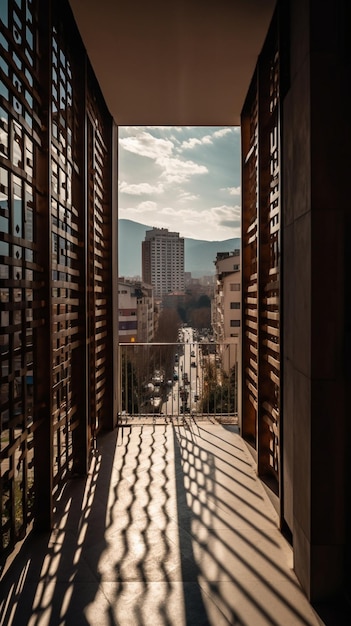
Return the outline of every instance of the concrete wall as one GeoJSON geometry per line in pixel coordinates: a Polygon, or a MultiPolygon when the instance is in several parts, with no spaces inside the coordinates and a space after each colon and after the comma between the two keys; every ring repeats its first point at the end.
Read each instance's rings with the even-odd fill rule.
{"type": "Polygon", "coordinates": [[[351,388],[350,376],[345,367],[344,353],[346,333],[345,304],[348,258],[344,234],[350,223],[350,204],[348,179],[351,171],[350,147],[345,137],[350,136],[349,102],[346,96],[349,55],[343,35],[345,2],[320,4],[313,1],[298,0],[290,3],[290,79],[290,86],[283,102],[283,255],[284,278],[283,361],[283,420],[284,445],[283,452],[283,516],[293,535],[295,570],[309,598],[314,601],[334,595],[345,586],[345,552],[349,542],[346,531],[349,465],[347,452],[349,432],[346,391],[351,388]]]}

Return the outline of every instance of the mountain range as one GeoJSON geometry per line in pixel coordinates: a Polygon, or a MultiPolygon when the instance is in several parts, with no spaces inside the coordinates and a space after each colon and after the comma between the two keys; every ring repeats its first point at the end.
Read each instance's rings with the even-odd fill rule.
{"type": "MultiPolygon", "coordinates": [[[[184,238],[185,272],[191,272],[193,277],[198,277],[215,274],[215,267],[214,263],[218,252],[231,252],[236,249],[240,248],[240,238],[233,238],[221,241],[212,241],[200,240],[189,238],[184,238]]],[[[145,238],[145,232],[153,227],[126,219],[118,219],[119,232],[118,236],[119,244],[119,276],[128,277],[141,276],[141,254],[142,242],[145,238]]]]}

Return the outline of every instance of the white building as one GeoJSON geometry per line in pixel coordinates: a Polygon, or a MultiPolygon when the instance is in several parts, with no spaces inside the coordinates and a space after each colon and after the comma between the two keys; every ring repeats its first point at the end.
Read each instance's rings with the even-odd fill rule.
{"type": "Polygon", "coordinates": [[[134,284],[119,281],[118,286],[118,303],[119,309],[118,313],[119,339],[120,342],[124,342],[137,341],[137,303],[134,284]]]}
{"type": "MultiPolygon", "coordinates": [[[[221,343],[239,345],[241,328],[241,282],[240,259],[240,251],[236,249],[233,253],[226,252],[217,254],[215,263],[216,269],[216,284],[214,297],[212,307],[212,326],[216,342],[221,343]]],[[[230,367],[236,359],[236,354],[237,350],[231,350],[230,367]]]]}
{"type": "Polygon", "coordinates": [[[179,237],[179,233],[171,232],[163,228],[155,228],[146,232],[145,239],[142,243],[142,277],[144,282],[153,285],[155,297],[160,298],[168,293],[184,291],[184,238],[179,237]]]}
{"type": "Polygon", "coordinates": [[[143,283],[136,283],[137,311],[137,320],[138,324],[137,329],[137,338],[138,342],[147,343],[151,342],[153,339],[155,331],[155,318],[153,288],[151,285],[147,285],[143,283]]]}
{"type": "Polygon", "coordinates": [[[153,289],[151,285],[147,285],[140,282],[133,282],[120,280],[118,284],[119,320],[119,342],[136,342],[147,343],[152,341],[154,334],[154,306],[153,289]]]}

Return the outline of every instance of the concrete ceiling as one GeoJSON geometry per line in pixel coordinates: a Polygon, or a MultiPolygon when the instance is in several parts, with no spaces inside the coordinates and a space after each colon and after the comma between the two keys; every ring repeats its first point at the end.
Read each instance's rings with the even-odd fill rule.
{"type": "Polygon", "coordinates": [[[89,57],[110,111],[118,125],[236,125],[240,123],[240,114],[254,68],[268,28],[276,0],[109,0],[69,0],[89,57]]]}

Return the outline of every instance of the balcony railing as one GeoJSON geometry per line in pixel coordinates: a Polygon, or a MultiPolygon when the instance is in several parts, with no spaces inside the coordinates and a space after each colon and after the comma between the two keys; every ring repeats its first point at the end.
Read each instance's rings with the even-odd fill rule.
{"type": "Polygon", "coordinates": [[[175,343],[121,343],[119,352],[120,358],[120,386],[121,391],[119,417],[121,422],[136,421],[147,418],[158,420],[189,416],[198,419],[210,419],[220,422],[237,423],[238,407],[237,397],[238,379],[238,345],[230,343],[198,342],[188,340],[175,343]]]}

